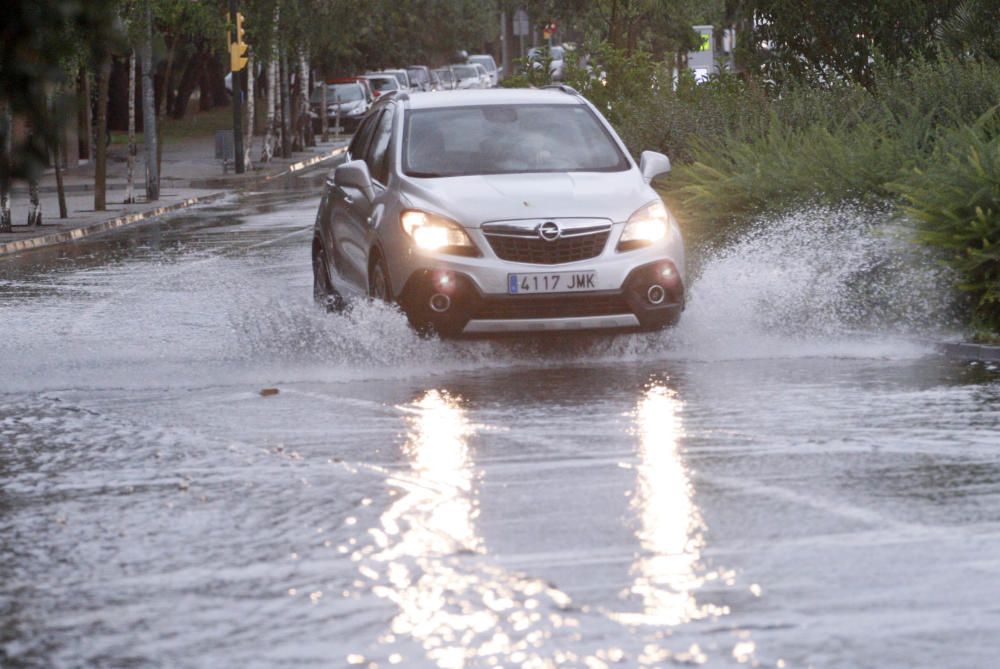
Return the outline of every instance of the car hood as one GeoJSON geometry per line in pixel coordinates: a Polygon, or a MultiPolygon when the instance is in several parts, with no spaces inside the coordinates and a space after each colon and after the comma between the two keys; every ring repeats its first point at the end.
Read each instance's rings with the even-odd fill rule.
{"type": "Polygon", "coordinates": [[[626,221],[632,213],[658,196],[643,180],[636,169],[632,169],[623,172],[605,173],[582,172],[540,173],[501,175],[482,175],[428,179],[407,178],[404,193],[410,207],[422,208],[447,216],[467,227],[476,228],[488,221],[546,218],[606,218],[614,222],[626,221]]]}

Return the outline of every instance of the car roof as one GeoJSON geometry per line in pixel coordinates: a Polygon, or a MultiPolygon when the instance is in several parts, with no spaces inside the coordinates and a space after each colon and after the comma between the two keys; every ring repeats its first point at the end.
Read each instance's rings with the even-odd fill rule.
{"type": "Polygon", "coordinates": [[[416,109],[465,106],[498,105],[559,104],[567,105],[583,104],[583,100],[578,96],[558,90],[547,90],[523,88],[504,89],[493,89],[452,91],[441,91],[430,94],[414,95],[409,97],[409,109],[416,109]]]}

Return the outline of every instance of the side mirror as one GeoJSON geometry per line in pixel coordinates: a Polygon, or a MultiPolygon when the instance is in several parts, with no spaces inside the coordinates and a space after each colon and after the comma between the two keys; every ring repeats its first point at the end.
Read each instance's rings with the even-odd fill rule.
{"type": "Polygon", "coordinates": [[[646,182],[649,183],[657,176],[667,173],[671,170],[671,166],[669,158],[665,155],[661,153],[652,151],[643,151],[641,155],[640,170],[646,182]]]}
{"type": "Polygon", "coordinates": [[[366,198],[370,201],[374,199],[374,190],[372,180],[366,163],[362,160],[353,160],[337,167],[334,171],[334,184],[339,187],[344,188],[351,188],[359,190],[363,192],[366,198]]]}

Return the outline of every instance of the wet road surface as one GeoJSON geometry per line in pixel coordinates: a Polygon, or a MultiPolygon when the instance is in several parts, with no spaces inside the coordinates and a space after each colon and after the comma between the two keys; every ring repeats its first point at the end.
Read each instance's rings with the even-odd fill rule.
{"type": "Polygon", "coordinates": [[[251,194],[110,240],[0,262],[0,665],[14,667],[300,667],[664,667],[677,665],[799,667],[992,667],[1000,645],[1000,372],[993,367],[943,359],[908,336],[875,330],[846,334],[813,322],[830,290],[798,265],[749,273],[754,256],[706,258],[681,327],[665,334],[463,342],[422,341],[390,309],[362,304],[345,317],[323,314],[310,300],[309,234],[317,202],[315,175],[292,189],[251,194]]]}

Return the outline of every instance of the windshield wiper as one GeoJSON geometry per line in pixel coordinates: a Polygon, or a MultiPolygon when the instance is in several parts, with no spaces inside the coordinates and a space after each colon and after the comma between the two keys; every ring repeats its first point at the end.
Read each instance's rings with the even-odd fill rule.
{"type": "Polygon", "coordinates": [[[410,171],[406,172],[407,176],[418,178],[437,178],[449,176],[455,176],[437,172],[430,172],[410,171]]]}

